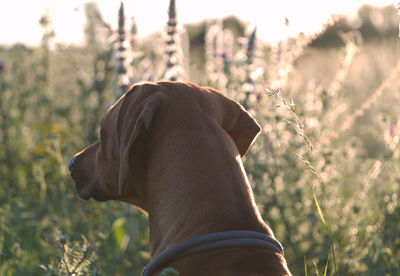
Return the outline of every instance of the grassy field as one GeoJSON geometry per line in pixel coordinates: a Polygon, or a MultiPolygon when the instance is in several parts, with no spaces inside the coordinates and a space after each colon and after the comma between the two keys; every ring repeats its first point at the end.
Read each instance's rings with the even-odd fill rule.
{"type": "MultiPolygon", "coordinates": [[[[160,34],[138,41],[134,32],[125,34],[130,42],[123,53],[118,52],[119,41],[92,3],[87,8],[86,44],[82,46],[54,45],[51,25],[45,16],[41,22],[43,33],[42,45],[33,48],[20,45],[0,48],[0,275],[138,275],[149,260],[147,217],[128,205],[117,202],[82,202],[75,194],[66,164],[72,155],[97,138],[99,120],[124,86],[135,81],[167,79],[188,80],[217,88],[245,105],[257,119],[263,131],[245,159],[245,164],[261,213],[284,246],[288,265],[295,275],[400,275],[400,205],[398,196],[400,189],[400,81],[400,45],[396,25],[391,26],[392,33],[375,28],[376,34],[369,31],[367,23],[349,30],[337,24],[329,24],[313,36],[302,35],[272,46],[256,40],[256,32],[231,18],[187,27],[181,33],[160,34]],[[159,45],[167,45],[168,40],[173,41],[164,52],[159,45]]],[[[397,22],[396,8],[388,8],[377,12],[385,12],[389,22],[397,22]]],[[[363,8],[364,20],[368,20],[368,8],[363,8]]]]}

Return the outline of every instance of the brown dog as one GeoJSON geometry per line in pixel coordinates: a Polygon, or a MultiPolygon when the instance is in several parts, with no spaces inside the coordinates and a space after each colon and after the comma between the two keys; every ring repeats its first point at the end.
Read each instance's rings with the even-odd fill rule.
{"type": "MultiPolygon", "coordinates": [[[[168,82],[136,84],[111,107],[101,121],[100,139],[77,154],[69,163],[71,175],[75,182],[78,195],[86,200],[91,197],[100,201],[112,199],[130,203],[140,208],[148,213],[150,226],[150,249],[152,260],[165,250],[183,241],[205,234],[233,230],[247,230],[259,232],[273,237],[272,231],[263,221],[254,201],[252,191],[245,173],[241,160],[260,131],[259,125],[238,103],[209,88],[200,87],[190,83],[168,82]]],[[[164,267],[172,267],[180,272],[180,276],[207,275],[290,275],[283,255],[266,249],[254,247],[232,247],[204,251],[184,256],[166,264],[150,275],[157,275],[164,267]]]]}

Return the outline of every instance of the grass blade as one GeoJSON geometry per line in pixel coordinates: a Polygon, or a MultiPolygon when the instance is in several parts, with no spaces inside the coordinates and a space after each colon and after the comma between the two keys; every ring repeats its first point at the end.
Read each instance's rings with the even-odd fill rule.
{"type": "Polygon", "coordinates": [[[304,256],[304,264],[305,276],[309,275],[308,274],[307,269],[307,265],[306,256],[304,256]]]}
{"type": "Polygon", "coordinates": [[[324,272],[324,276],[328,275],[327,274],[328,267],[329,261],[329,254],[328,257],[325,268],[324,272]]]}
{"type": "Polygon", "coordinates": [[[332,236],[330,228],[325,219],[321,208],[315,193],[314,185],[312,189],[313,193],[314,199],[319,215],[322,222],[330,238],[332,236]]]}
{"type": "MultiPolygon", "coordinates": [[[[321,220],[327,232],[330,239],[331,245],[332,255],[334,266],[334,271],[335,271],[334,275],[336,275],[336,268],[335,253],[334,249],[333,238],[331,230],[329,225],[326,221],[323,214],[322,210],[318,201],[317,197],[315,193],[314,184],[312,188],[315,203],[321,220]]],[[[327,268],[326,266],[325,271],[327,268]]],[[[327,265],[328,267],[328,262],[327,265]]]]}

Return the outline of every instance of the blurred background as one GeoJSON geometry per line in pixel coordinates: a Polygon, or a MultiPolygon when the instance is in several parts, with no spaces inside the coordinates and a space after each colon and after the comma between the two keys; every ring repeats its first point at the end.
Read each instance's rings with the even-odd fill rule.
{"type": "Polygon", "coordinates": [[[128,205],[118,202],[84,202],[75,195],[66,164],[71,156],[97,139],[99,122],[105,111],[131,84],[142,81],[181,80],[211,86],[242,103],[257,119],[263,130],[244,161],[262,215],[285,247],[285,256],[294,275],[400,275],[400,206],[398,197],[400,188],[400,81],[399,11],[393,1],[276,1],[269,4],[254,0],[240,1],[95,1],[19,1],[0,2],[0,181],[0,275],[139,275],[144,265],[149,262],[147,216],[128,205]]]}

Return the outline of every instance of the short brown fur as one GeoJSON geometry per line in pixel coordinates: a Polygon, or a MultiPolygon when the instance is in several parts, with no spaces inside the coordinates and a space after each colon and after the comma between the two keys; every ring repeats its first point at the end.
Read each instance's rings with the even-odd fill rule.
{"type": "MultiPolygon", "coordinates": [[[[238,103],[209,88],[201,87],[191,83],[169,82],[136,84],[108,110],[101,122],[100,140],[77,154],[71,174],[75,182],[78,195],[84,199],[93,198],[100,201],[112,199],[131,203],[149,214],[150,230],[150,248],[151,258],[158,256],[161,252],[184,240],[210,233],[231,230],[247,230],[256,231],[273,236],[273,232],[263,221],[255,204],[252,191],[243,167],[241,160],[260,131],[259,125],[238,103]]],[[[209,275],[249,276],[256,275],[291,275],[283,255],[256,248],[229,248],[198,253],[181,258],[167,265],[180,271],[180,276],[209,275]]]]}

